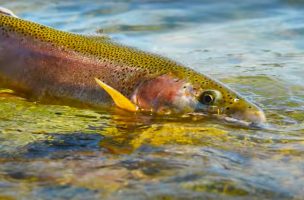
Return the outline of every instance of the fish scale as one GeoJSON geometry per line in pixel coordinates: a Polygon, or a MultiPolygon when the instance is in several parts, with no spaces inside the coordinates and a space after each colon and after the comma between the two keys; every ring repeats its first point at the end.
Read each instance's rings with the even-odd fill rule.
{"type": "Polygon", "coordinates": [[[122,45],[110,40],[108,37],[85,36],[83,35],[70,33],[58,30],[32,22],[8,16],[1,15],[0,18],[1,30],[7,34],[13,31],[25,37],[30,37],[59,46],[77,52],[90,56],[93,56],[101,61],[105,60],[118,64],[122,64],[130,66],[134,68],[146,69],[148,73],[159,75],[159,73],[174,72],[178,74],[182,72],[188,76],[188,79],[197,79],[197,83],[200,77],[194,72],[191,69],[187,68],[176,62],[158,55],[138,50],[138,49],[122,45]]]}

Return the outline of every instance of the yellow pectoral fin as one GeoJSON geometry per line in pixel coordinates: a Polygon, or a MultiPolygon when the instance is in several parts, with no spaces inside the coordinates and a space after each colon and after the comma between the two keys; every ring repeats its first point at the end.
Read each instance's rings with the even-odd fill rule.
{"type": "Polygon", "coordinates": [[[120,108],[130,111],[134,112],[138,110],[138,107],[134,104],[127,98],[122,94],[121,93],[110,86],[106,84],[100,80],[96,78],[95,79],[95,80],[99,86],[105,90],[111,97],[116,105],[117,106],[120,108]]]}

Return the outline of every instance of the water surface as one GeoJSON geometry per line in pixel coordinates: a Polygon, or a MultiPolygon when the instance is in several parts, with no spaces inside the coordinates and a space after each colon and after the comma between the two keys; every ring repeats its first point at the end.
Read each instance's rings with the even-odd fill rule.
{"type": "Polygon", "coordinates": [[[292,0],[248,1],[210,1],[137,0],[121,1],[61,1],[57,0],[41,1],[11,1],[3,0],[0,5],[13,10],[20,17],[67,31],[89,34],[108,34],[114,39],[128,45],[167,56],[180,62],[200,72],[207,74],[220,80],[236,90],[265,110],[269,125],[268,129],[249,129],[225,124],[202,117],[176,117],[172,116],[160,117],[130,114],[111,108],[103,110],[83,109],[59,105],[45,105],[23,99],[3,89],[0,96],[0,198],[17,199],[183,199],[302,199],[304,194],[304,20],[304,5],[302,1],[292,0]]]}

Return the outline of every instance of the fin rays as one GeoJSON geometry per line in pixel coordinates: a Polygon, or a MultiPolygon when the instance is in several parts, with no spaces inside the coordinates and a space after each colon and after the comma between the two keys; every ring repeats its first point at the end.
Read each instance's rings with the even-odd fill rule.
{"type": "Polygon", "coordinates": [[[95,80],[99,86],[105,90],[111,97],[116,105],[117,106],[122,109],[134,112],[136,112],[138,109],[139,108],[126,97],[118,91],[113,88],[110,86],[106,84],[100,80],[96,78],[95,79],[95,80]]]}

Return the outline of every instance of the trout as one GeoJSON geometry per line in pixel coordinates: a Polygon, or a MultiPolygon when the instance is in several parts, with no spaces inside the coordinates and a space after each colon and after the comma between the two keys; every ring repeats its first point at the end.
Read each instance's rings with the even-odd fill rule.
{"type": "Polygon", "coordinates": [[[112,40],[107,36],[89,36],[62,31],[36,23],[19,18],[7,9],[0,8],[0,85],[39,101],[45,101],[76,102],[88,105],[97,106],[110,104],[114,101],[117,106],[123,109],[136,112],[149,112],[165,114],[176,113],[198,113],[225,116],[235,119],[255,123],[261,123],[266,121],[264,113],[259,107],[248,101],[236,92],[223,84],[209,77],[170,59],[120,44],[112,40]]]}

